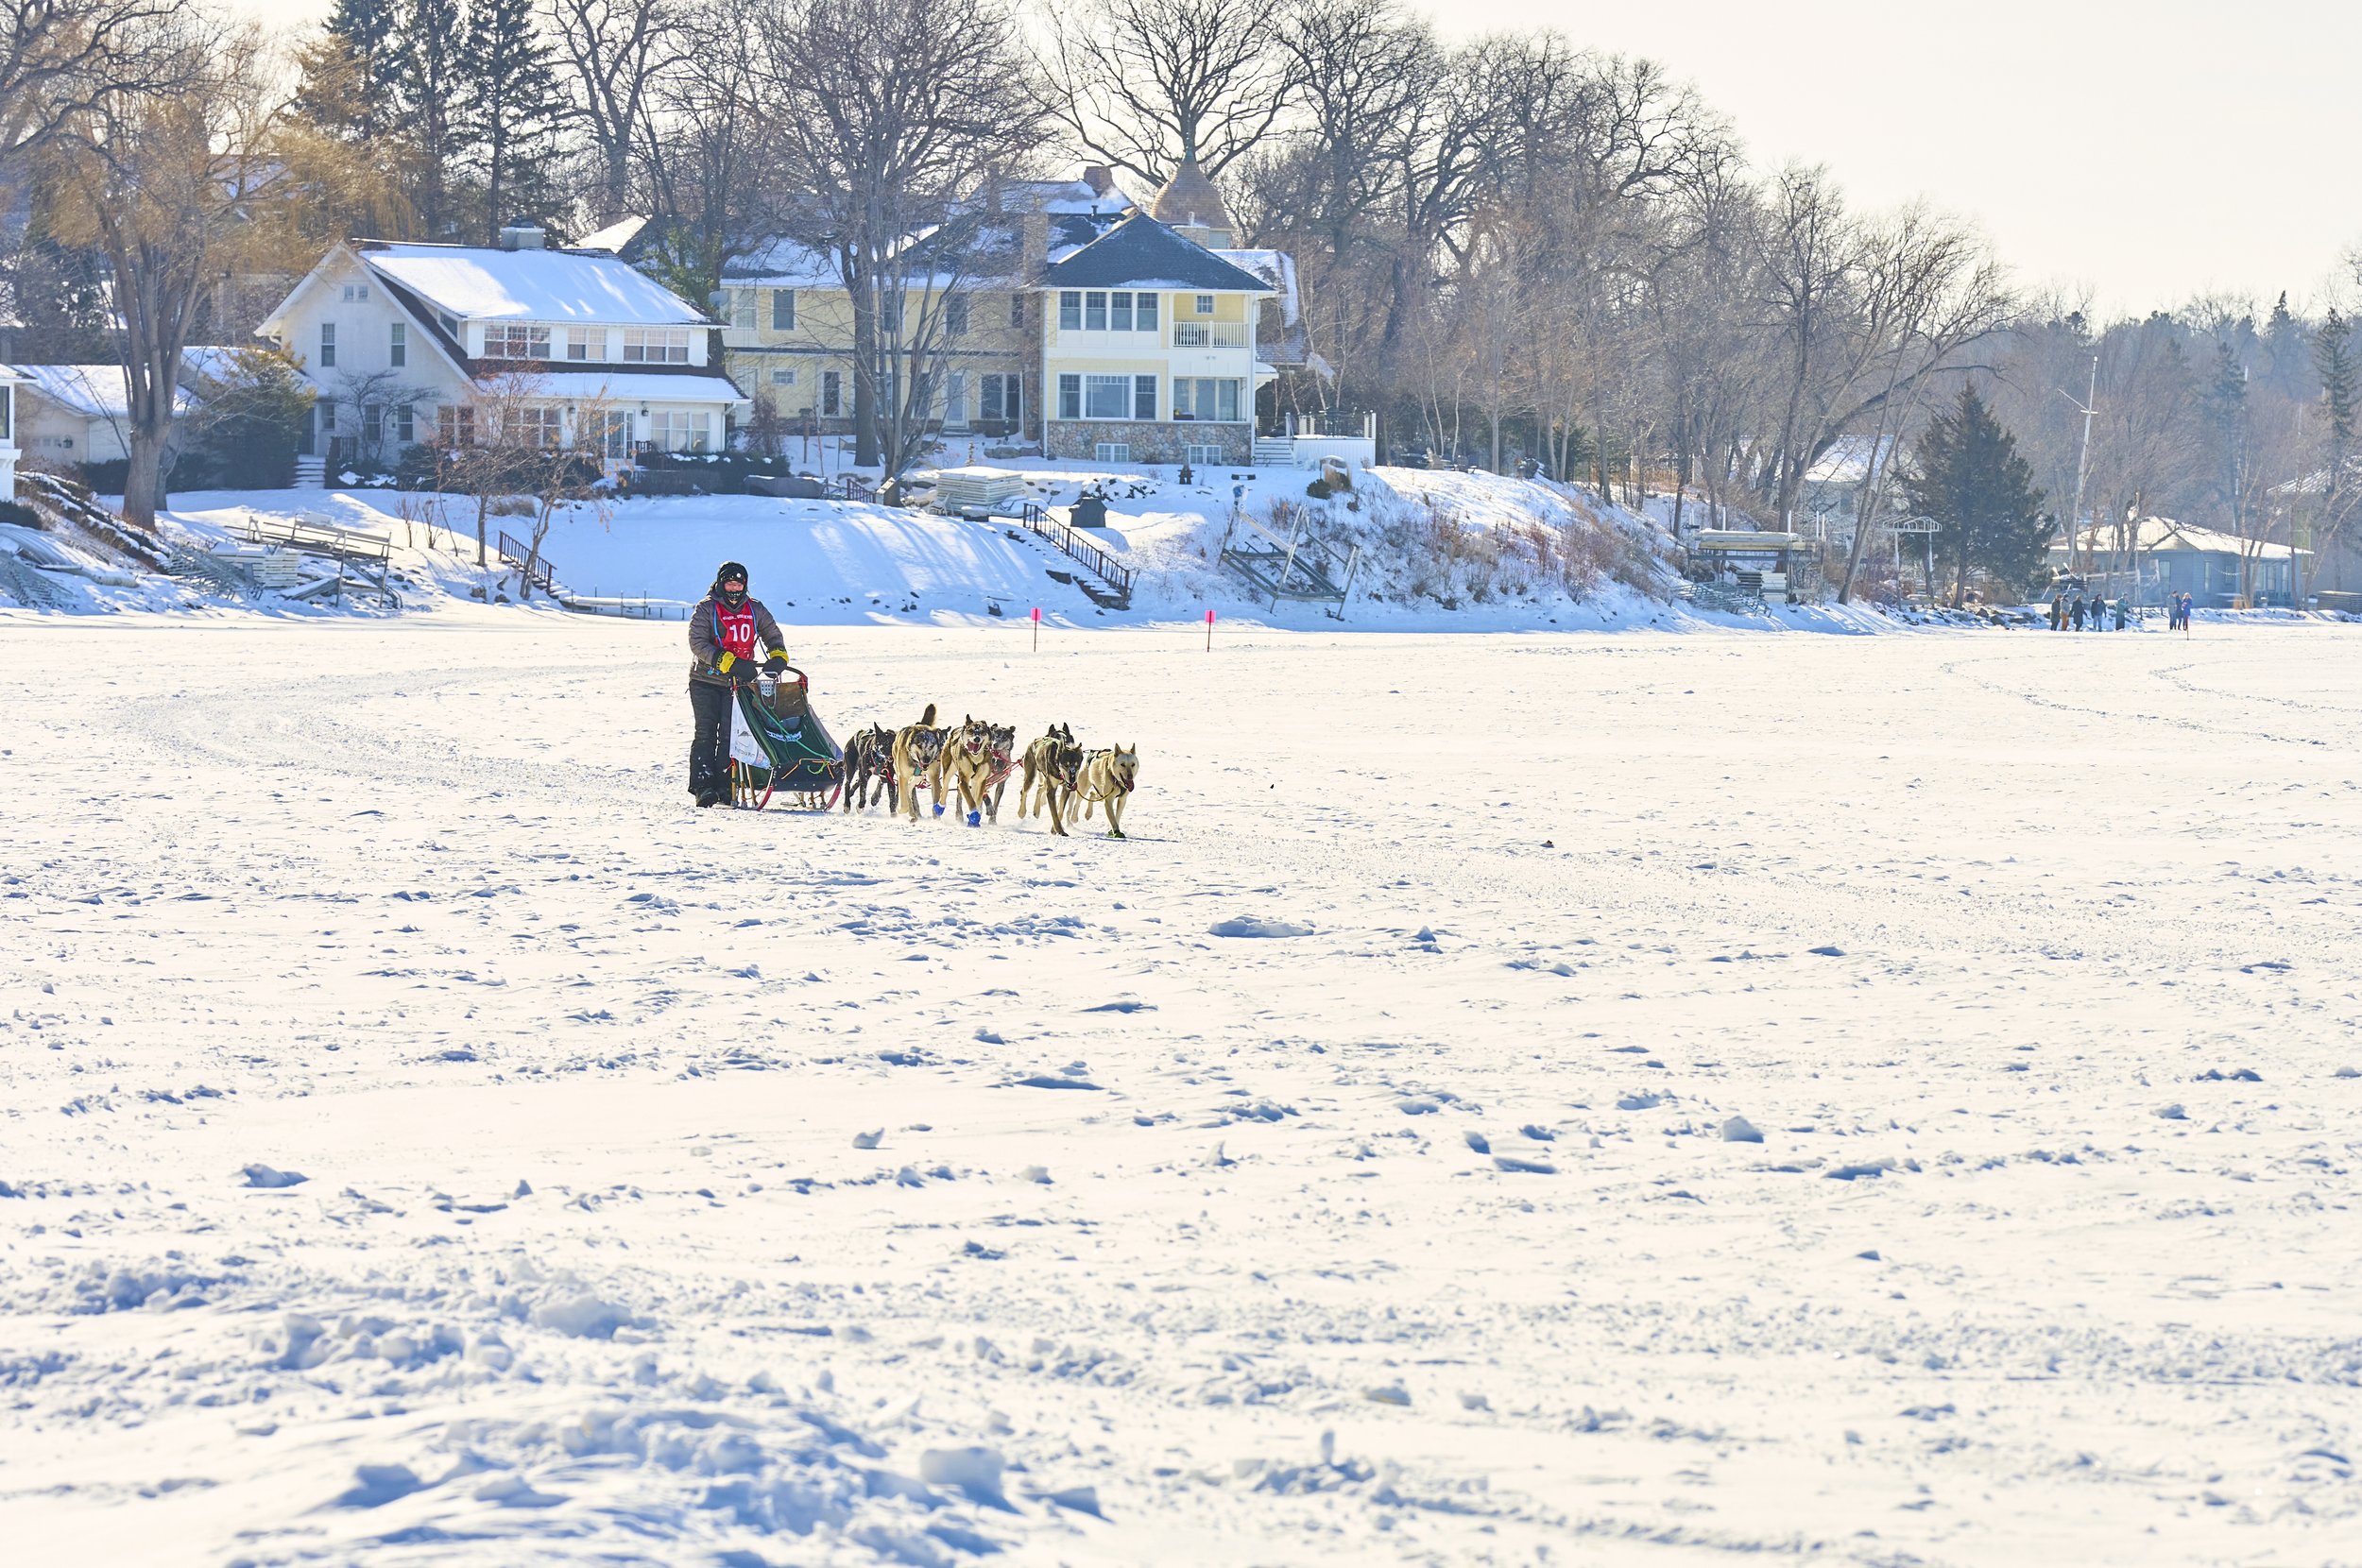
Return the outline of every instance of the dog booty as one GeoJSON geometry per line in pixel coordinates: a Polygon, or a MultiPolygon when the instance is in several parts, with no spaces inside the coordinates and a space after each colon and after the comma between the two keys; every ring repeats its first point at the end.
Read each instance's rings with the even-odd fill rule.
{"type": "Polygon", "coordinates": [[[939,803],[933,803],[932,809],[933,814],[938,817],[946,813],[946,807],[939,803]]]}
{"type": "Polygon", "coordinates": [[[972,827],[981,827],[981,812],[972,810],[967,814],[967,825],[972,827]]]}

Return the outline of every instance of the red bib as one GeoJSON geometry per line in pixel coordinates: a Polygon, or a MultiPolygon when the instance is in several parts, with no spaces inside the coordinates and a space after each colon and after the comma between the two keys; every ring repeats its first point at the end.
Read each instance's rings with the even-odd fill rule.
{"type": "Polygon", "coordinates": [[[755,617],[751,599],[735,610],[717,600],[713,602],[716,641],[719,649],[740,659],[751,659],[754,656],[757,639],[755,617]]]}

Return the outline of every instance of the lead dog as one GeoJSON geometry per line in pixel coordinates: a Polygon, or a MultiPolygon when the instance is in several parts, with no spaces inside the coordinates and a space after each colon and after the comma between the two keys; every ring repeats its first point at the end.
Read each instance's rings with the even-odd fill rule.
{"type": "Polygon", "coordinates": [[[918,722],[896,731],[893,747],[896,795],[894,805],[914,821],[918,817],[917,790],[922,777],[930,784],[938,814],[942,807],[942,752],[947,731],[934,725],[936,706],[930,702],[918,722]]]}
{"type": "Polygon", "coordinates": [[[1082,762],[1074,793],[1083,803],[1083,819],[1089,820],[1094,804],[1104,804],[1108,823],[1108,838],[1125,839],[1121,823],[1121,814],[1136,786],[1138,764],[1136,746],[1120,746],[1088,753],[1082,762]]]}
{"type": "Polygon", "coordinates": [[[1067,724],[1052,724],[1044,735],[1029,745],[1023,758],[1019,792],[1018,815],[1048,814],[1053,835],[1067,836],[1063,822],[1064,809],[1074,789],[1083,755],[1067,724]]]}
{"type": "Polygon", "coordinates": [[[987,813],[997,825],[997,810],[1013,765],[1011,759],[1015,732],[1013,726],[994,725],[967,715],[947,740],[942,756],[942,773],[958,793],[959,810],[973,827],[987,813]]]}
{"type": "Polygon", "coordinates": [[[864,810],[880,801],[892,803],[895,784],[895,734],[873,723],[868,729],[852,737],[844,749],[844,810],[849,813],[858,803],[864,810]]]}

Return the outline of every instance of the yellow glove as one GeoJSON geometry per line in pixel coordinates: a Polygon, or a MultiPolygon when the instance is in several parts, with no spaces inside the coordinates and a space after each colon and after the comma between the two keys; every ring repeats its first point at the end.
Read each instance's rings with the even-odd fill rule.
{"type": "Polygon", "coordinates": [[[726,650],[721,653],[714,665],[717,672],[727,673],[737,661],[735,655],[726,650]]]}

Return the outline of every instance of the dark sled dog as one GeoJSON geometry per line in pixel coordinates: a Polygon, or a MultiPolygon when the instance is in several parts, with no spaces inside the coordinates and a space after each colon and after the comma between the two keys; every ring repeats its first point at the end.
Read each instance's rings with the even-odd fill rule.
{"type": "Polygon", "coordinates": [[[893,803],[895,783],[895,734],[873,723],[867,729],[852,736],[844,750],[844,810],[849,813],[858,805],[864,810],[878,802],[893,803]]]}

